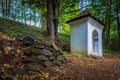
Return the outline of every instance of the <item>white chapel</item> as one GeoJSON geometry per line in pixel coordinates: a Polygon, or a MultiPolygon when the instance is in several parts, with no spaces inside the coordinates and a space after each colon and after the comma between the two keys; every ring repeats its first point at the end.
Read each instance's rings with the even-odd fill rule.
{"type": "Polygon", "coordinates": [[[104,28],[104,24],[95,17],[92,14],[88,9],[87,9],[83,11],[77,16],[66,22],[71,26],[71,53],[74,54],[82,55],[82,56],[86,55],[90,56],[90,55],[98,57],[102,57],[102,29],[104,28]]]}

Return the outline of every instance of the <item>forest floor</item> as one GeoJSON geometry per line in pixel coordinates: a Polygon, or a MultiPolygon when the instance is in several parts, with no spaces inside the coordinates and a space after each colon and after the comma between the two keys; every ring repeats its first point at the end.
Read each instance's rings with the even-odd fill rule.
{"type": "MultiPolygon", "coordinates": [[[[120,58],[117,56],[109,53],[105,53],[103,54],[103,58],[92,58],[94,57],[88,58],[80,58],[76,56],[70,55],[64,55],[67,61],[66,62],[61,64],[59,60],[58,62],[59,66],[52,66],[50,67],[41,66],[41,63],[44,63],[37,60],[35,59],[37,58],[36,56],[32,56],[30,57],[31,54],[25,54],[24,51],[27,47],[22,46],[23,42],[18,40],[20,39],[18,38],[12,38],[8,36],[6,36],[6,33],[17,36],[16,34],[20,34],[25,32],[27,31],[31,31],[30,33],[36,32],[35,33],[39,35],[41,33],[37,33],[37,31],[32,31],[25,27],[24,29],[21,24],[21,26],[17,23],[10,21],[10,22],[3,19],[1,19],[0,26],[0,80],[120,80],[120,58]],[[28,64],[29,60],[32,61],[32,64],[28,64]],[[20,26],[20,27],[16,27],[14,26],[15,24],[20,26]],[[22,59],[27,59],[23,61],[27,63],[23,63],[22,59]],[[30,69],[32,70],[28,70],[28,66],[30,69]],[[35,62],[39,62],[39,64],[37,63],[35,62]],[[36,64],[38,65],[33,65],[36,64]],[[6,32],[4,33],[2,32],[6,32]],[[27,64],[27,68],[26,66],[27,64]],[[9,23],[6,23],[7,22],[9,23]]],[[[69,45],[63,42],[59,42],[58,44],[60,48],[60,45],[64,50],[62,51],[69,51],[69,45]]],[[[48,49],[47,52],[51,53],[50,50],[51,50],[56,53],[51,47],[48,47],[49,51],[48,49]]],[[[37,47],[42,48],[46,50],[45,45],[44,45],[37,47]]],[[[44,59],[44,60],[48,60],[45,56],[40,57],[44,59]]],[[[61,57],[58,55],[60,60],[61,57]]],[[[50,64],[48,63],[48,66],[52,64],[50,64]]],[[[37,50],[36,52],[38,53],[37,50]]],[[[41,50],[40,48],[39,50],[41,50]]]]}
{"type": "MultiPolygon", "coordinates": [[[[106,52],[105,58],[101,59],[86,58],[82,58],[82,59],[76,56],[71,56],[69,55],[65,56],[68,61],[67,62],[67,63],[60,65],[62,66],[45,67],[43,69],[42,68],[40,72],[36,72],[35,74],[29,75],[22,75],[20,78],[19,75],[12,74],[13,70],[11,67],[9,70],[5,67],[7,67],[7,64],[12,65],[12,61],[11,63],[6,63],[10,61],[6,60],[8,59],[7,56],[0,56],[0,60],[1,64],[0,65],[4,64],[4,67],[1,67],[0,72],[1,72],[0,74],[3,74],[5,75],[1,77],[0,80],[120,80],[120,59],[117,57],[113,55],[111,55],[107,53],[106,52]],[[5,69],[7,70],[4,70],[5,69]],[[3,70],[3,73],[2,72],[3,70]]],[[[18,69],[18,73],[23,74],[19,71],[18,69]]],[[[16,69],[17,67],[18,66],[20,65],[16,65],[16,69]]]]}
{"type": "Polygon", "coordinates": [[[98,59],[88,58],[84,58],[80,59],[79,57],[75,56],[66,56],[66,57],[69,61],[68,63],[64,64],[60,67],[57,67],[47,70],[51,72],[49,73],[55,75],[57,74],[59,76],[59,80],[120,80],[120,59],[117,57],[113,55],[107,53],[105,54],[103,59],[98,59]]]}
{"type": "MultiPolygon", "coordinates": [[[[112,54],[106,53],[103,56],[103,58],[80,58],[76,56],[70,55],[64,55],[67,61],[59,66],[45,67],[37,66],[33,66],[31,67],[33,71],[25,70],[27,69],[25,67],[26,63],[24,64],[19,60],[23,58],[24,58],[24,56],[26,59],[30,57],[25,57],[25,56],[26,55],[22,52],[22,48],[23,48],[18,42],[14,41],[11,40],[13,39],[9,37],[2,33],[0,33],[1,40],[0,43],[0,49],[3,50],[4,53],[1,53],[0,51],[0,80],[120,80],[120,58],[112,54]],[[13,47],[15,48],[11,53],[11,48],[13,47]],[[36,71],[33,70],[38,70],[36,71]],[[31,74],[26,74],[29,73],[31,74]],[[10,43],[9,41],[10,39],[10,43]],[[19,49],[21,50],[18,50],[19,49]]],[[[28,67],[30,67],[29,65],[28,67]]]]}

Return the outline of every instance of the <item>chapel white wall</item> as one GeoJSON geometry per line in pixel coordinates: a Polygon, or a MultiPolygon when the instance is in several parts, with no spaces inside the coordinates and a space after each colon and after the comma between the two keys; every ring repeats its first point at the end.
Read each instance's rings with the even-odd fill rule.
{"type": "Polygon", "coordinates": [[[87,41],[88,45],[88,55],[91,55],[98,56],[102,57],[102,32],[103,26],[101,25],[97,22],[90,18],[87,23],[88,27],[87,26],[88,30],[88,43],[87,41]],[[95,29],[98,33],[98,51],[99,49],[98,54],[95,54],[93,51],[93,46],[92,42],[93,38],[92,40],[92,34],[95,29]]]}
{"type": "Polygon", "coordinates": [[[72,52],[77,51],[82,52],[86,52],[87,50],[87,22],[83,21],[84,22],[77,22],[73,24],[75,25],[71,25],[71,48],[72,52]]]}

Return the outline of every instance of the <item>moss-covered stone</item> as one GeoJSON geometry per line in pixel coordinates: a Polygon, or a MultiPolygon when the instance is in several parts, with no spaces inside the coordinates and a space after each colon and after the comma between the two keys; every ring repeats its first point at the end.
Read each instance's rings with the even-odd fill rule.
{"type": "Polygon", "coordinates": [[[2,49],[1,51],[0,49],[0,56],[3,52],[2,49]]]}
{"type": "Polygon", "coordinates": [[[25,52],[29,53],[29,54],[42,55],[43,53],[41,49],[39,49],[32,47],[30,47],[26,49],[25,52]]]}

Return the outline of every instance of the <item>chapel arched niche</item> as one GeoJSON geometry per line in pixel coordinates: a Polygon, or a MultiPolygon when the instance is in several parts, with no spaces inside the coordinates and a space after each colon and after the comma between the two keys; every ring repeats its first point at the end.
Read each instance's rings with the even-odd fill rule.
{"type": "Polygon", "coordinates": [[[99,39],[98,35],[99,35],[97,31],[98,30],[93,30],[92,35],[92,41],[93,49],[93,53],[98,54],[99,54],[99,39]]]}

